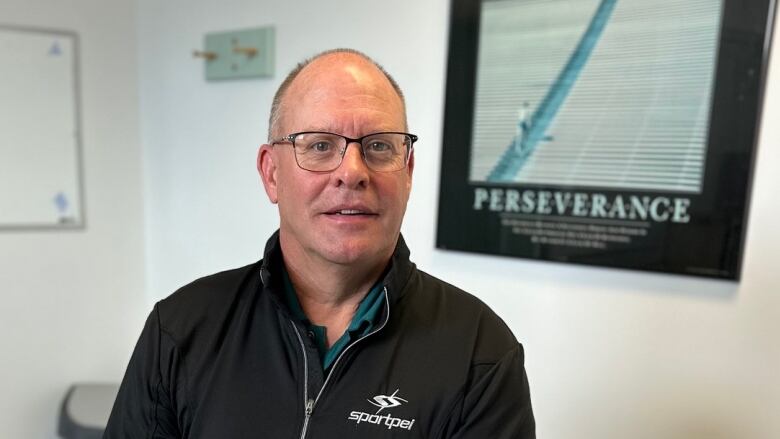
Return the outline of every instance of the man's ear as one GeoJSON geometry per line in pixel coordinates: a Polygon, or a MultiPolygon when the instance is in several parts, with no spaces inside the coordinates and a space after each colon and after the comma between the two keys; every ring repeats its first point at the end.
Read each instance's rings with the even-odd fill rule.
{"type": "Polygon", "coordinates": [[[277,165],[274,160],[273,147],[268,144],[264,144],[259,149],[257,157],[257,169],[259,173],[267,195],[270,201],[275,204],[278,202],[277,181],[277,165]]]}

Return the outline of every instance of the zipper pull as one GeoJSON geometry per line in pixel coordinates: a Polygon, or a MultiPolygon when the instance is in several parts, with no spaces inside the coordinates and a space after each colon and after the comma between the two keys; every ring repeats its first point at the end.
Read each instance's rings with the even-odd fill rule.
{"type": "Polygon", "coordinates": [[[305,412],[306,417],[310,417],[313,411],[314,404],[314,400],[313,399],[309,399],[306,403],[305,412]]]}
{"type": "Polygon", "coordinates": [[[315,401],[312,399],[307,399],[305,406],[305,416],[303,425],[301,433],[300,439],[305,439],[311,415],[313,411],[315,401]]]}

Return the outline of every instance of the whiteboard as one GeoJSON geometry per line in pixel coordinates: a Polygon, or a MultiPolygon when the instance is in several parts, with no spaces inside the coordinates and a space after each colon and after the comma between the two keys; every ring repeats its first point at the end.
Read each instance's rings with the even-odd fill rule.
{"type": "Polygon", "coordinates": [[[75,32],[41,30],[0,25],[0,229],[33,228],[78,228],[84,226],[83,188],[81,170],[81,147],[78,75],[78,41],[75,32]]]}

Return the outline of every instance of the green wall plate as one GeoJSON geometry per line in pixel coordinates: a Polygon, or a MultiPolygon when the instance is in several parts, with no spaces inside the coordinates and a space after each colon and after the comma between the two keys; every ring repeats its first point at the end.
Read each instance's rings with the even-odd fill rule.
{"type": "Polygon", "coordinates": [[[274,70],[274,27],[264,27],[237,31],[208,33],[205,37],[205,53],[215,53],[216,57],[210,60],[204,60],[206,80],[218,80],[263,77],[272,77],[274,70]]]}

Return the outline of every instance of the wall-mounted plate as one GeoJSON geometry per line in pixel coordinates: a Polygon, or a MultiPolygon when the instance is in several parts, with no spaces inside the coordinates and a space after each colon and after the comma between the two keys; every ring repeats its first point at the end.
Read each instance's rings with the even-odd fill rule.
{"type": "Polygon", "coordinates": [[[204,61],[206,80],[216,80],[261,77],[273,77],[274,65],[274,27],[269,27],[259,28],[228,32],[210,33],[205,36],[205,51],[213,53],[217,55],[215,59],[204,61]],[[245,49],[256,49],[256,54],[249,56],[245,49]]]}

